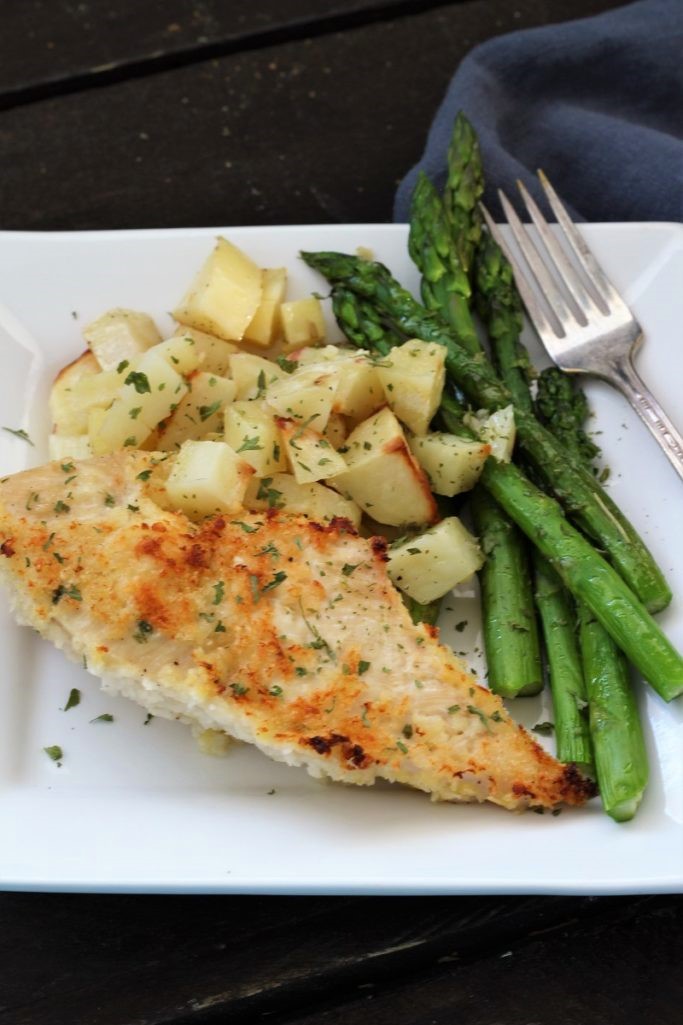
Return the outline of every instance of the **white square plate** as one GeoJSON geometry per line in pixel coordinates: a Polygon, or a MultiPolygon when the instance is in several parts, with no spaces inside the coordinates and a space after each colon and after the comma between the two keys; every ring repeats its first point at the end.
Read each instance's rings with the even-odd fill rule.
{"type": "MultiPolygon", "coordinates": [[[[6,888],[124,891],[319,893],[608,893],[677,891],[683,880],[683,726],[680,706],[667,705],[638,681],[651,765],[651,783],[635,821],[618,826],[602,813],[598,803],[559,816],[515,815],[493,807],[432,804],[425,795],[394,787],[323,786],[299,770],[272,763],[254,749],[238,747],[223,760],[200,755],[186,727],[156,719],[147,726],[137,705],[101,694],[97,682],[30,631],[12,623],[4,599],[0,605],[0,649],[4,658],[0,702],[0,885],[6,888]],[[61,768],[50,762],[41,749],[56,743],[65,751],[61,768]],[[82,690],[82,704],[66,713],[61,710],[72,686],[82,690]],[[115,715],[113,724],[91,723],[103,711],[115,715]]],[[[167,313],[208,251],[217,229],[0,235],[0,342],[4,366],[0,379],[0,424],[28,429],[36,448],[0,431],[0,474],[13,472],[46,459],[47,397],[55,372],[81,350],[80,327],[108,307],[123,306],[149,311],[164,329],[171,326],[167,313]]],[[[683,374],[683,229],[665,224],[585,226],[588,241],[645,327],[647,340],[639,360],[640,370],[680,427],[683,374]]],[[[606,464],[611,467],[610,491],[644,536],[666,572],[677,597],[661,618],[663,628],[683,647],[683,496],[679,479],[623,399],[598,382],[587,387],[606,464]]],[[[293,297],[325,287],[297,258],[298,250],[371,248],[409,288],[417,287],[417,276],[407,254],[405,225],[219,229],[263,266],[287,265],[293,297]]],[[[446,602],[442,635],[480,667],[477,600],[471,591],[446,602]],[[469,622],[464,633],[453,629],[462,619],[469,622]]],[[[548,717],[547,698],[517,700],[512,713],[529,725],[548,717]]],[[[530,332],[526,340],[537,363],[547,364],[530,332]]]]}

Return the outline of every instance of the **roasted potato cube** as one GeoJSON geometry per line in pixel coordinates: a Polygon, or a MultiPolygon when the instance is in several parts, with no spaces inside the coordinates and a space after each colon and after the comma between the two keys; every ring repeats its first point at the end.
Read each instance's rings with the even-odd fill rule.
{"type": "Polygon", "coordinates": [[[252,480],[248,486],[244,501],[245,507],[253,511],[261,511],[271,508],[283,509],[292,515],[296,514],[305,515],[317,521],[324,521],[339,517],[347,518],[355,527],[359,526],[361,519],[361,512],[358,506],[324,485],[319,483],[299,484],[291,474],[278,473],[261,480],[252,480]]]}
{"type": "Polygon", "coordinates": [[[268,387],[266,398],[268,405],[281,417],[298,419],[305,422],[319,432],[323,431],[328,421],[333,405],[339,380],[334,370],[326,367],[313,366],[303,368],[289,375],[282,375],[281,379],[268,387]]]}
{"type": "Polygon", "coordinates": [[[287,469],[287,463],[284,448],[280,433],[271,413],[261,403],[254,401],[237,401],[227,408],[225,415],[225,440],[239,455],[253,467],[258,477],[262,477],[287,469]]]}
{"type": "Polygon", "coordinates": [[[516,428],[513,405],[510,405],[496,411],[485,419],[480,430],[480,437],[490,444],[492,456],[501,462],[510,462],[514,448],[516,436],[516,428]]]}
{"type": "Polygon", "coordinates": [[[325,333],[325,325],[320,301],[314,296],[304,299],[282,303],[281,308],[282,328],[284,337],[283,350],[287,352],[306,346],[312,346],[323,340],[325,333]]]}
{"type": "Polygon", "coordinates": [[[377,521],[391,525],[419,524],[433,522],[437,515],[437,507],[425,474],[411,453],[401,427],[394,414],[386,407],[362,423],[350,434],[344,447],[344,455],[349,469],[332,480],[332,485],[352,500],[377,521]]]}
{"type": "Polygon", "coordinates": [[[269,387],[286,376],[285,372],[275,363],[260,356],[248,353],[239,352],[230,356],[230,372],[236,387],[236,400],[253,399],[263,397],[269,387]]]}
{"type": "Polygon", "coordinates": [[[87,432],[88,411],[81,409],[80,405],[74,401],[72,393],[75,385],[85,379],[89,379],[100,374],[101,370],[98,362],[91,352],[87,351],[59,372],[52,386],[49,398],[49,408],[55,433],[74,436],[87,432]]]}
{"type": "Polygon", "coordinates": [[[159,423],[171,414],[188,391],[188,385],[162,354],[153,349],[144,354],[134,371],[128,373],[115,401],[109,409],[98,431],[91,436],[94,453],[99,455],[125,447],[139,447],[159,423]]]}
{"type": "Polygon", "coordinates": [[[480,475],[491,448],[488,444],[443,433],[435,432],[420,436],[409,437],[409,445],[414,456],[427,475],[432,489],[437,494],[450,497],[473,488],[480,475]]]}
{"type": "Polygon", "coordinates": [[[230,356],[239,350],[236,345],[199,330],[180,325],[174,333],[174,337],[185,337],[190,339],[194,342],[198,360],[198,368],[204,371],[217,374],[224,377],[229,376],[230,356]]]}
{"type": "Polygon", "coordinates": [[[161,336],[153,320],[146,314],[131,310],[118,308],[110,310],[84,328],[83,335],[103,371],[114,370],[123,360],[133,364],[149,348],[161,340],[161,336]]]}
{"type": "Polygon", "coordinates": [[[313,346],[296,349],[288,353],[288,358],[302,366],[310,364],[319,363],[334,362],[347,357],[351,354],[349,350],[345,350],[335,345],[328,345],[324,346],[313,346]]]}
{"type": "Polygon", "coordinates": [[[236,386],[232,380],[208,373],[199,371],[188,378],[189,392],[185,395],[161,430],[158,444],[161,451],[171,451],[179,448],[186,440],[200,440],[208,435],[222,430],[226,407],[233,401],[236,386]]]}
{"type": "Polygon", "coordinates": [[[468,578],[483,565],[484,559],[478,543],[457,517],[448,517],[422,534],[394,544],[389,550],[388,573],[394,584],[419,603],[428,603],[444,595],[454,587],[468,578]]]}
{"type": "Polygon", "coordinates": [[[345,418],[340,414],[332,412],[330,416],[323,432],[323,436],[332,446],[336,450],[343,446],[347,437],[349,432],[345,418]]]}
{"type": "Polygon", "coordinates": [[[384,391],[376,369],[365,356],[356,356],[341,360],[334,366],[339,376],[339,382],[333,407],[334,411],[347,416],[356,421],[364,420],[386,404],[384,391]]]}
{"type": "Polygon", "coordinates": [[[283,439],[290,467],[298,483],[303,484],[330,478],[343,472],[346,468],[345,460],[334,449],[329,441],[316,431],[290,419],[278,418],[277,423],[283,439]]]}
{"type": "Polygon", "coordinates": [[[152,350],[163,356],[180,375],[187,376],[199,368],[200,359],[198,350],[194,339],[188,335],[174,336],[154,346],[152,350]]]}
{"type": "Polygon", "coordinates": [[[287,273],[284,267],[274,269],[263,269],[263,290],[261,302],[252,320],[245,331],[244,340],[256,345],[267,347],[274,343],[281,326],[281,305],[284,299],[286,289],[287,273]]]}
{"type": "Polygon", "coordinates": [[[237,514],[242,506],[246,489],[253,472],[252,467],[237,455],[227,443],[216,441],[188,441],[180,449],[165,485],[168,497],[175,508],[184,512],[194,520],[218,513],[237,514]]]}
{"type": "Polygon", "coordinates": [[[415,339],[393,348],[386,358],[377,364],[376,368],[385,393],[387,403],[401,421],[416,435],[425,434],[440,403],[445,381],[445,347],[415,339]]]}
{"type": "Polygon", "coordinates": [[[48,451],[50,460],[58,460],[73,459],[77,460],[90,458],[93,454],[88,435],[80,435],[76,436],[62,435],[52,433],[48,437],[48,451]]]}
{"type": "Polygon", "coordinates": [[[261,301],[262,295],[262,272],[247,255],[223,238],[219,238],[214,249],[200,270],[189,291],[174,312],[175,319],[180,323],[227,340],[237,341],[241,340],[261,301]]]}

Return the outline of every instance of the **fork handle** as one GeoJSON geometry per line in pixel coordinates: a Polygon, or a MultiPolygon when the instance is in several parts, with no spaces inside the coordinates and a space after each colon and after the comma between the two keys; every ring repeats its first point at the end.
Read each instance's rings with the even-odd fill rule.
{"type": "Polygon", "coordinates": [[[620,389],[655,438],[679,476],[683,479],[683,435],[679,432],[635,370],[632,360],[628,357],[614,366],[609,377],[610,382],[620,389]]]}

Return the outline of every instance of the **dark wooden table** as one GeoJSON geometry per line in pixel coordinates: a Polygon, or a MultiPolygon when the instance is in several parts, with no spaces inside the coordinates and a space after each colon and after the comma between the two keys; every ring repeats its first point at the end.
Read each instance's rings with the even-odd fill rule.
{"type": "MultiPolygon", "coordinates": [[[[67,2],[0,0],[0,227],[29,230],[370,221],[390,220],[395,184],[421,152],[430,119],[457,64],[473,45],[502,32],[589,14],[617,5],[615,0],[474,0],[458,3],[411,0],[275,0],[263,3],[175,0],[67,2]]],[[[674,897],[586,898],[374,898],[178,897],[8,894],[0,894],[0,1025],[145,1025],[241,1021],[417,1023],[484,1025],[663,1025],[680,1020],[683,900],[674,897]]]]}

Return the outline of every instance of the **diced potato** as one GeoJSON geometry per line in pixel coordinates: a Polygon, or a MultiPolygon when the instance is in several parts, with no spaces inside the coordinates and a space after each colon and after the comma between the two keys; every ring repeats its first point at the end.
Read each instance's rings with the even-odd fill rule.
{"type": "Polygon", "coordinates": [[[261,511],[271,508],[285,509],[288,513],[305,515],[317,521],[323,521],[339,517],[347,518],[356,528],[360,525],[361,511],[357,505],[321,483],[298,484],[292,474],[278,473],[261,480],[252,480],[248,486],[244,501],[245,507],[252,511],[261,511]]]}
{"type": "Polygon", "coordinates": [[[356,356],[338,362],[335,368],[339,374],[339,382],[333,407],[334,411],[348,416],[357,421],[364,420],[383,406],[386,402],[383,388],[376,369],[365,356],[356,356]]]}
{"type": "Polygon", "coordinates": [[[161,336],[153,320],[146,314],[131,310],[118,308],[110,310],[84,328],[83,335],[89,347],[103,370],[114,370],[123,360],[134,364],[146,350],[160,341],[161,336]]]}
{"type": "Polygon", "coordinates": [[[306,346],[314,345],[323,340],[325,333],[325,325],[320,301],[314,296],[305,299],[282,303],[281,307],[282,327],[284,338],[283,351],[288,352],[306,346]]]}
{"type": "Polygon", "coordinates": [[[438,494],[450,497],[473,488],[480,475],[491,448],[488,444],[443,433],[434,432],[421,436],[412,436],[409,440],[411,451],[428,477],[432,490],[438,494]]]}
{"type": "Polygon", "coordinates": [[[50,460],[58,460],[73,459],[77,460],[90,458],[93,454],[90,441],[87,435],[70,436],[51,433],[48,438],[48,451],[50,460]]]}
{"type": "Polygon", "coordinates": [[[94,407],[107,408],[117,396],[126,374],[120,374],[115,371],[99,372],[101,373],[91,376],[85,377],[75,383],[71,390],[71,399],[78,408],[86,413],[94,407]]]}
{"type": "Polygon", "coordinates": [[[244,333],[244,340],[267,348],[275,341],[281,325],[281,305],[285,297],[287,274],[285,267],[274,269],[263,269],[263,290],[261,302],[252,320],[244,333]]]}
{"type": "Polygon", "coordinates": [[[172,451],[179,448],[186,440],[198,440],[212,433],[222,431],[226,407],[233,401],[235,393],[235,385],[232,380],[216,375],[200,371],[192,375],[188,382],[190,389],[181,401],[161,430],[158,445],[160,451],[172,451]]]}
{"type": "Polygon", "coordinates": [[[339,413],[331,413],[326,426],[323,432],[323,436],[327,439],[336,451],[344,444],[348,434],[348,428],[344,417],[339,413]]]}
{"type": "Polygon", "coordinates": [[[74,436],[87,432],[87,411],[82,410],[73,400],[72,391],[75,385],[83,380],[100,374],[101,369],[93,354],[87,351],[61,370],[53,383],[49,398],[49,407],[54,428],[56,433],[74,436]]]}
{"type": "Polygon", "coordinates": [[[259,478],[287,469],[287,463],[284,447],[279,430],[270,412],[266,411],[261,403],[253,401],[236,401],[227,408],[225,415],[225,440],[239,455],[253,467],[259,478]]]}
{"type": "Polygon", "coordinates": [[[224,757],[238,741],[221,730],[211,729],[204,729],[197,732],[196,737],[198,747],[202,754],[214,757],[224,757]]]}
{"type": "Polygon", "coordinates": [[[177,455],[165,486],[168,497],[175,508],[184,512],[193,519],[220,513],[232,514],[239,512],[253,469],[224,442],[214,441],[187,441],[177,455]]]}
{"type": "Polygon", "coordinates": [[[352,499],[377,521],[391,525],[432,523],[437,517],[437,506],[424,473],[412,455],[400,425],[394,414],[386,407],[359,425],[348,437],[344,453],[348,469],[332,480],[333,486],[352,499]]]}
{"type": "Polygon", "coordinates": [[[345,471],[346,463],[343,457],[335,451],[330,442],[317,432],[290,419],[279,418],[277,422],[283,439],[289,464],[298,483],[303,484],[330,478],[345,471]]]}
{"type": "Polygon", "coordinates": [[[238,347],[232,343],[193,328],[180,325],[174,333],[174,337],[186,337],[194,341],[200,369],[223,376],[229,376],[230,356],[238,351],[238,347]]]}
{"type": "Polygon", "coordinates": [[[159,423],[170,415],[188,391],[188,385],[162,354],[152,349],[143,355],[135,370],[128,373],[116,399],[109,409],[98,431],[91,436],[94,453],[98,455],[117,450],[124,447],[139,447],[159,423]]]}
{"type": "Polygon", "coordinates": [[[247,255],[223,238],[219,238],[214,249],[200,270],[189,291],[174,312],[175,319],[180,323],[227,340],[240,341],[253,317],[262,299],[262,271],[247,255]]]}
{"type": "Polygon", "coordinates": [[[416,435],[425,434],[440,403],[445,381],[445,346],[414,339],[392,349],[390,354],[377,365],[377,371],[385,393],[387,403],[401,421],[416,435]]]}
{"type": "Polygon", "coordinates": [[[193,338],[189,335],[174,336],[153,347],[154,351],[165,357],[179,374],[186,376],[192,373],[199,368],[200,358],[197,346],[193,338]]]}
{"type": "Polygon", "coordinates": [[[484,558],[476,538],[471,535],[457,517],[448,517],[422,534],[395,544],[389,550],[388,573],[394,584],[419,603],[428,603],[442,596],[476,572],[484,564],[484,558]]]}
{"type": "Polygon", "coordinates": [[[248,353],[238,352],[230,356],[230,370],[232,378],[236,386],[236,400],[261,398],[272,384],[287,376],[283,370],[275,363],[262,357],[248,353]]]}
{"type": "Polygon", "coordinates": [[[289,375],[283,375],[282,379],[268,387],[266,398],[269,406],[279,415],[286,418],[294,418],[304,422],[320,432],[324,430],[331,413],[339,381],[338,375],[324,367],[303,367],[289,375]]]}

